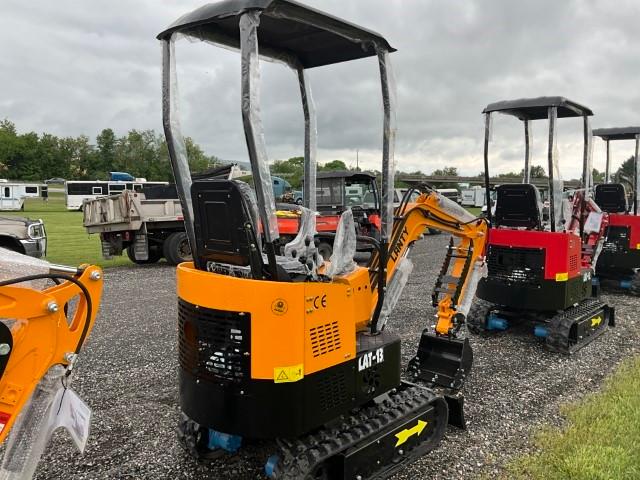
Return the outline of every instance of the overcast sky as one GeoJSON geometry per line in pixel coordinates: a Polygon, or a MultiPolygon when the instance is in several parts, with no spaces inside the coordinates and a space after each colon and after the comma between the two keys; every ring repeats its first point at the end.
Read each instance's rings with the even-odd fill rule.
{"type": "MultiPolygon", "coordinates": [[[[396,151],[398,169],[428,171],[454,165],[462,174],[477,174],[482,168],[483,106],[496,100],[560,94],[594,109],[593,127],[640,125],[640,91],[637,87],[640,70],[640,2],[631,0],[601,1],[421,0],[308,0],[308,4],[382,33],[399,52],[392,54],[398,86],[398,140],[396,151]]],[[[93,139],[102,128],[111,127],[120,135],[131,129],[161,129],[160,77],[161,57],[156,34],[182,14],[205,3],[198,1],[163,2],[156,0],[79,0],[71,1],[3,0],[0,11],[0,116],[12,120],[21,132],[32,131],[74,136],[84,134],[93,139]]],[[[309,71],[318,111],[319,161],[340,158],[355,165],[357,149],[362,167],[375,168],[380,164],[381,118],[377,63],[370,58],[348,64],[309,71]]],[[[239,109],[239,60],[234,53],[182,40],[177,49],[184,130],[210,153],[225,159],[247,160],[239,109]]],[[[281,65],[263,65],[263,113],[270,159],[300,155],[302,150],[302,118],[295,76],[281,65]]],[[[516,171],[522,168],[522,128],[514,118],[504,116],[494,123],[492,150],[495,171],[516,171]]],[[[558,141],[562,173],[566,178],[579,176],[581,147],[580,120],[560,120],[558,141]]],[[[533,163],[545,163],[546,125],[538,121],[533,130],[533,163]]],[[[613,149],[616,164],[633,152],[633,142],[621,142],[613,149]]],[[[603,142],[595,141],[594,165],[603,169],[603,142]]]]}

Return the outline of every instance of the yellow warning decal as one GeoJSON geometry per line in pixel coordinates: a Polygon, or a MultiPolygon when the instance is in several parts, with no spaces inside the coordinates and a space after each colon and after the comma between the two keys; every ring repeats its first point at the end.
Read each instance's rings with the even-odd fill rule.
{"type": "Polygon", "coordinates": [[[277,383],[296,382],[300,380],[304,377],[303,368],[303,364],[293,365],[295,366],[281,367],[274,367],[274,382],[277,383]]]}
{"type": "Polygon", "coordinates": [[[556,273],[555,280],[557,282],[568,281],[568,272],[564,272],[566,273],[556,273]]]}
{"type": "Polygon", "coordinates": [[[398,447],[405,443],[408,439],[414,435],[419,436],[423,431],[427,425],[427,422],[419,419],[417,423],[414,427],[403,430],[395,434],[398,440],[395,447],[398,447]]]}
{"type": "Polygon", "coordinates": [[[640,249],[640,243],[639,243],[637,244],[636,245],[636,249],[640,249]]]}
{"type": "Polygon", "coordinates": [[[591,319],[591,327],[595,327],[599,326],[602,322],[602,318],[603,317],[599,316],[591,319]]]}

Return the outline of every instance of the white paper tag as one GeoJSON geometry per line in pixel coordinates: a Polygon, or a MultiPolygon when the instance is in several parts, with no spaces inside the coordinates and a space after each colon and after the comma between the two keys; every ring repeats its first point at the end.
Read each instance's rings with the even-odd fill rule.
{"type": "Polygon", "coordinates": [[[52,405],[51,416],[51,421],[52,431],[61,427],[66,429],[80,452],[83,454],[88,440],[92,413],[91,410],[75,392],[71,388],[59,390],[52,405]]]}
{"type": "Polygon", "coordinates": [[[602,219],[603,214],[600,212],[590,212],[584,225],[584,232],[588,234],[590,233],[599,232],[600,230],[602,219]]]}

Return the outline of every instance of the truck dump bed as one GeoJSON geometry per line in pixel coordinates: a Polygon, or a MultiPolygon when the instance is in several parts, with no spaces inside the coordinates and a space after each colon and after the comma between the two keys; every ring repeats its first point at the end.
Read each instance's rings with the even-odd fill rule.
{"type": "Polygon", "coordinates": [[[165,188],[166,192],[156,192],[151,189],[145,192],[124,191],[118,194],[85,201],[83,205],[83,224],[89,234],[94,233],[125,231],[137,231],[145,224],[151,223],[156,224],[182,222],[183,220],[181,205],[175,194],[175,190],[172,192],[165,188]]]}

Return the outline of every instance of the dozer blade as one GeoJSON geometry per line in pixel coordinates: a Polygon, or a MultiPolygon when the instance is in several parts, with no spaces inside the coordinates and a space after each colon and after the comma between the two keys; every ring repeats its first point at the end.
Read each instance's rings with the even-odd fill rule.
{"type": "Polygon", "coordinates": [[[437,336],[425,330],[422,334],[417,354],[410,362],[410,368],[418,378],[434,387],[441,387],[454,393],[461,389],[467,376],[470,372],[473,360],[473,353],[468,339],[461,340],[444,336],[437,336]]]}
{"type": "Polygon", "coordinates": [[[466,429],[466,420],[464,414],[464,397],[460,391],[455,394],[449,395],[445,395],[444,397],[448,405],[449,412],[448,421],[449,424],[461,429],[466,429]]]}

